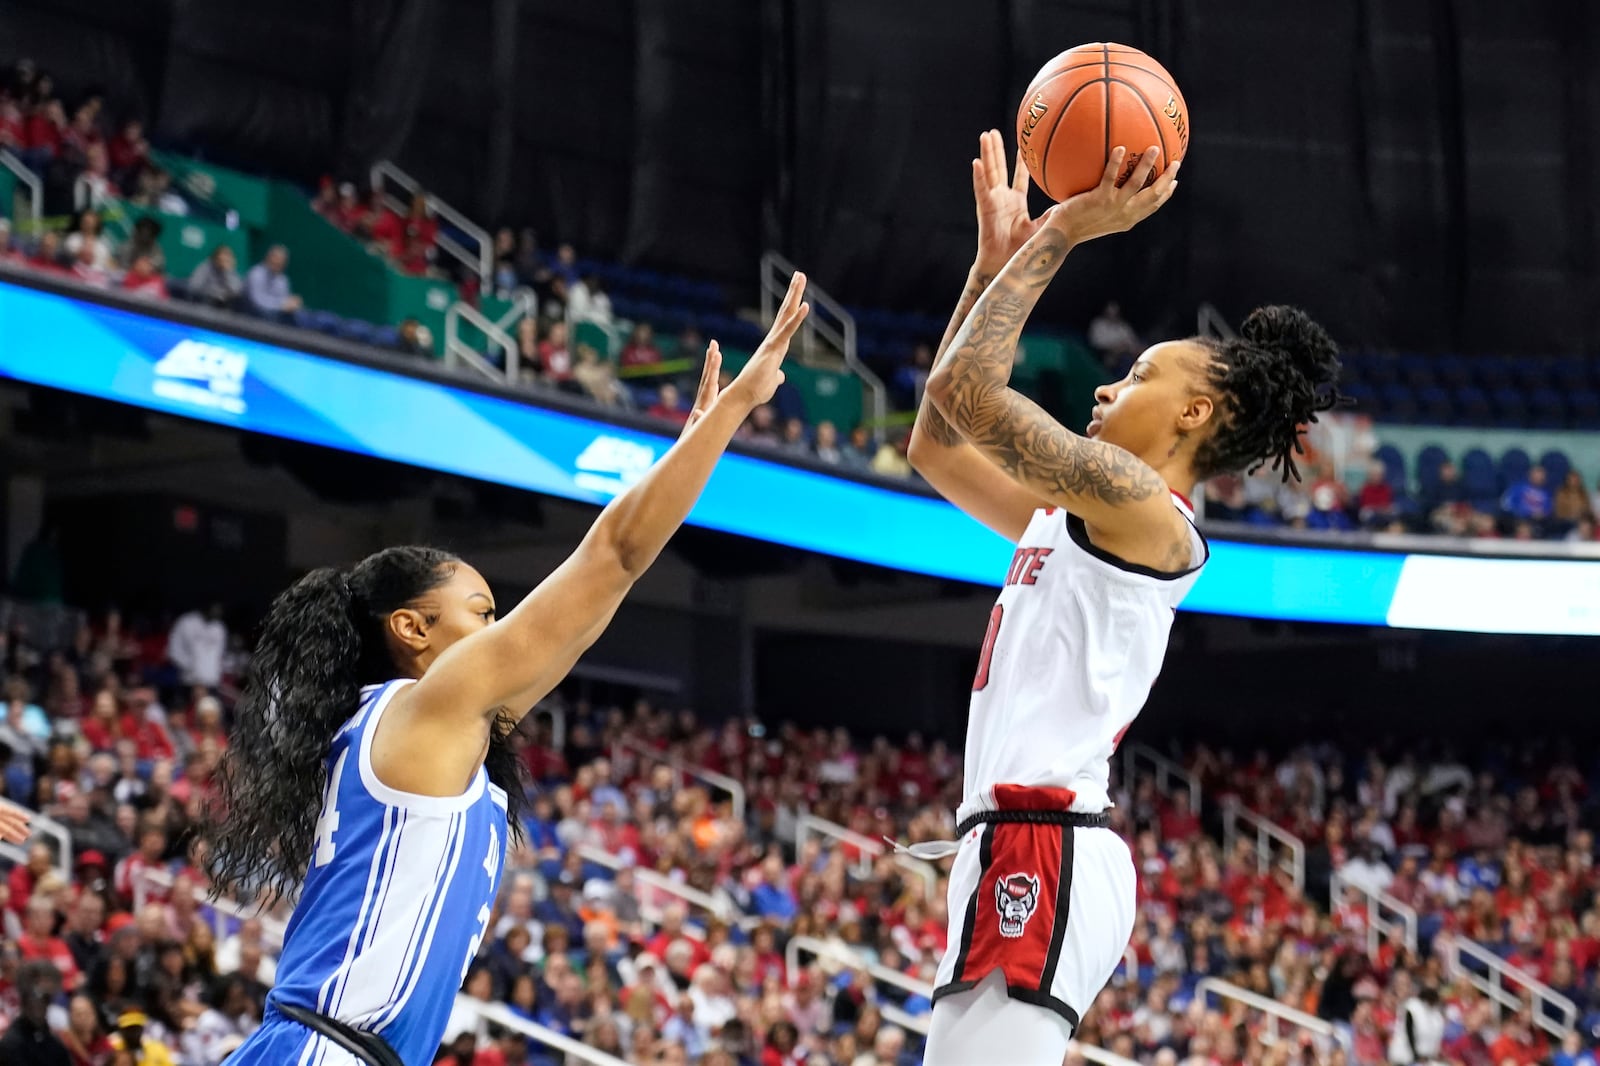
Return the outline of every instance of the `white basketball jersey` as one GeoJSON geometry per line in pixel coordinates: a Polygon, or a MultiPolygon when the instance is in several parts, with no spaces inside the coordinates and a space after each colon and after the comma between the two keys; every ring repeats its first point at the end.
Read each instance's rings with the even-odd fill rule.
{"type": "Polygon", "coordinates": [[[1083,521],[1060,508],[1038,509],[1020,540],[988,624],[972,695],[965,755],[964,801],[957,817],[996,807],[992,791],[997,784],[1070,789],[1075,795],[1072,810],[1097,812],[1109,806],[1109,761],[1124,733],[1142,708],[1162,666],[1174,614],[1209,556],[1206,541],[1193,524],[1193,509],[1174,492],[1174,502],[1190,525],[1193,567],[1177,574],[1166,574],[1122,561],[1091,544],[1083,521]]]}

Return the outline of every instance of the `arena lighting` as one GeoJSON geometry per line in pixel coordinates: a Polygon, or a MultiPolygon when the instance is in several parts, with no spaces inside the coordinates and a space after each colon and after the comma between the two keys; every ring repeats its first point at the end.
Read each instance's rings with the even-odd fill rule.
{"type": "MultiPolygon", "coordinates": [[[[525,403],[497,393],[386,368],[402,364],[348,361],[91,299],[0,280],[0,374],[17,380],[598,505],[634,482],[668,446],[672,439],[639,427],[525,403]]],[[[1571,558],[1517,558],[1370,550],[1212,537],[1212,562],[1184,605],[1186,610],[1250,617],[1475,632],[1600,635],[1600,561],[1571,558]]],[[[906,571],[992,586],[1006,570],[1011,547],[936,497],[743,454],[730,454],[719,467],[689,521],[699,526],[906,571]]]]}

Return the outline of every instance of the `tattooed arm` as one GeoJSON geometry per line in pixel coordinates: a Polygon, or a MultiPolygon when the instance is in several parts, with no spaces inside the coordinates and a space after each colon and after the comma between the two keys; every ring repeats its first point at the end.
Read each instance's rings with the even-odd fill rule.
{"type": "Polygon", "coordinates": [[[1126,191],[1114,184],[1121,157],[1113,159],[1101,188],[1056,208],[983,293],[930,377],[926,395],[948,424],[1022,487],[1084,519],[1097,543],[1131,561],[1175,570],[1187,562],[1187,531],[1170,505],[1166,483],[1149,465],[1120,447],[1073,434],[1009,385],[1015,351],[1026,319],[1072,247],[1081,240],[1130,227],[1170,195],[1170,178],[1139,194],[1145,174],[1135,173],[1126,191]]]}
{"type": "MultiPolygon", "coordinates": [[[[1045,502],[999,470],[953,428],[924,393],[907,453],[913,467],[951,503],[1011,541],[1019,540],[1035,510],[1045,502]]],[[[938,349],[935,364],[940,361],[986,287],[1018,247],[1038,226],[1027,211],[1027,171],[1018,163],[1014,177],[1007,176],[1003,145],[999,131],[987,131],[980,140],[980,158],[973,160],[973,180],[979,232],[979,252],[960,299],[938,349]]]]}

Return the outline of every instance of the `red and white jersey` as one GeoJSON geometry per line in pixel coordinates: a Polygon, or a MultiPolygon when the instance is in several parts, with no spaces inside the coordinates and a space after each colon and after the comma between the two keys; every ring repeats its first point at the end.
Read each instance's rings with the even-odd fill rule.
{"type": "Polygon", "coordinates": [[[965,755],[964,799],[957,820],[977,811],[995,809],[995,785],[1065,788],[1074,794],[1072,810],[1094,812],[1109,807],[1109,761],[1124,733],[1142,708],[1162,666],[1174,614],[1208,558],[1208,545],[1193,524],[1193,508],[1174,492],[1174,502],[1189,523],[1192,567],[1178,574],[1165,574],[1120,560],[1091,543],[1083,521],[1061,508],[1038,509],[1020,540],[988,624],[972,695],[965,755]]]}

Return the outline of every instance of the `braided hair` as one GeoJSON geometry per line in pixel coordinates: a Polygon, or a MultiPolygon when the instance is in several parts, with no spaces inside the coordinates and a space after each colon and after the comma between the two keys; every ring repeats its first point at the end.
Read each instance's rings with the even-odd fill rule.
{"type": "Polygon", "coordinates": [[[1293,455],[1304,452],[1299,436],[1305,424],[1317,421],[1318,412],[1330,410],[1344,402],[1337,385],[1340,368],[1337,346],[1328,333],[1301,309],[1274,304],[1254,310],[1243,323],[1238,337],[1230,340],[1199,339],[1213,357],[1208,371],[1211,383],[1222,395],[1222,420],[1215,431],[1197,446],[1194,471],[1202,479],[1241,470],[1253,473],[1270,462],[1273,470],[1283,469],[1283,480],[1300,477],[1293,455]]]}

